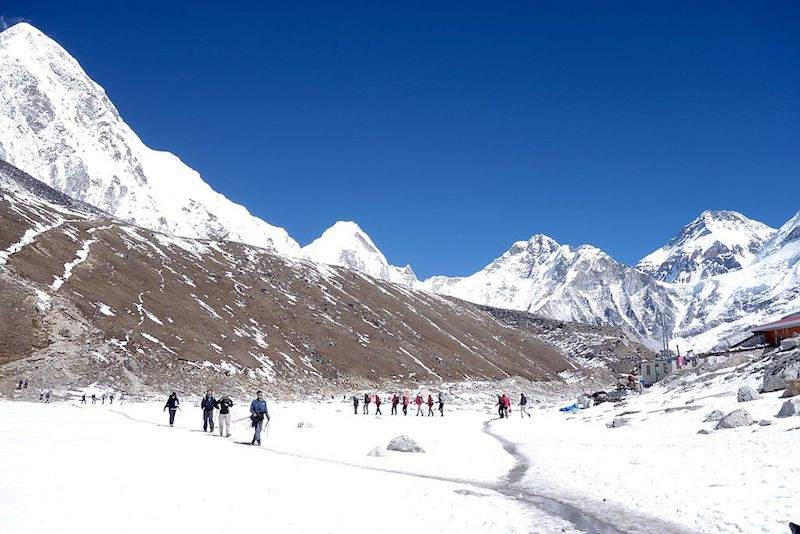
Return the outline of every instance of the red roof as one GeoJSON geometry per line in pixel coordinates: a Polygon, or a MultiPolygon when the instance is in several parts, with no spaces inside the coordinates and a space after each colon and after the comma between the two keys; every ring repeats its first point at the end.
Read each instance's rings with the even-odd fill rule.
{"type": "Polygon", "coordinates": [[[771,331],[800,326],[800,312],[798,312],[787,316],[779,320],[752,328],[751,331],[755,333],[762,332],[771,331]]]}

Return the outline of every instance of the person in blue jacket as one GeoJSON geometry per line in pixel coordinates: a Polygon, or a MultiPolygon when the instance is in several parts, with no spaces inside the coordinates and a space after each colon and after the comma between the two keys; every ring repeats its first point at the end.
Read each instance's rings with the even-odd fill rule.
{"type": "Polygon", "coordinates": [[[263,428],[264,420],[269,422],[270,418],[268,413],[267,402],[263,398],[261,389],[256,393],[257,397],[251,403],[250,408],[252,425],[254,428],[254,434],[251,445],[261,445],[261,433],[263,428]]]}
{"type": "Polygon", "coordinates": [[[214,410],[217,405],[217,400],[213,397],[212,390],[208,389],[206,395],[201,402],[201,406],[203,413],[203,431],[205,432],[210,426],[210,432],[213,433],[214,429],[214,410]]]}

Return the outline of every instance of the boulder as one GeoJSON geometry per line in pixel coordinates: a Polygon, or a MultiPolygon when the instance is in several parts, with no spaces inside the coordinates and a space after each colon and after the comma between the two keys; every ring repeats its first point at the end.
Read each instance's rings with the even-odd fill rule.
{"type": "Polygon", "coordinates": [[[371,457],[383,457],[387,456],[385,450],[378,446],[375,446],[367,455],[371,457]]]}
{"type": "Polygon", "coordinates": [[[789,379],[788,382],[788,386],[781,396],[781,398],[788,398],[800,395],[800,379],[789,379]]]}
{"type": "Polygon", "coordinates": [[[315,426],[309,421],[299,421],[297,424],[297,428],[312,428],[315,426]]]}
{"type": "Polygon", "coordinates": [[[776,417],[782,418],[791,416],[800,415],[800,398],[793,398],[784,402],[784,403],[776,417]]]}
{"type": "Polygon", "coordinates": [[[703,421],[706,422],[714,422],[719,421],[724,418],[725,414],[720,410],[714,410],[706,415],[703,421]]]}
{"type": "Polygon", "coordinates": [[[773,360],[765,368],[763,381],[762,392],[771,392],[786,389],[789,385],[789,380],[800,378],[800,350],[792,350],[794,351],[773,354],[773,360]]]}
{"type": "Polygon", "coordinates": [[[761,397],[759,393],[751,387],[747,386],[742,386],[738,391],[737,398],[738,402],[747,402],[759,399],[761,397]]]}
{"type": "Polygon", "coordinates": [[[387,446],[388,450],[403,452],[408,452],[421,453],[425,450],[413,440],[405,435],[401,435],[392,439],[387,446]]]}
{"type": "Polygon", "coordinates": [[[711,432],[705,429],[702,429],[698,431],[697,434],[703,435],[707,435],[711,432]]]}
{"type": "Polygon", "coordinates": [[[718,429],[727,429],[750,425],[754,422],[750,414],[745,409],[738,409],[727,414],[724,418],[720,420],[716,427],[718,429]]]}
{"type": "Polygon", "coordinates": [[[772,421],[764,419],[763,419],[758,422],[759,426],[768,426],[772,424],[772,421]]]}
{"type": "Polygon", "coordinates": [[[792,337],[793,338],[788,338],[781,340],[780,347],[781,351],[793,350],[800,346],[800,338],[792,337]]]}
{"type": "Polygon", "coordinates": [[[620,417],[615,417],[612,422],[605,424],[609,428],[618,428],[626,425],[629,423],[629,419],[620,417]]]}

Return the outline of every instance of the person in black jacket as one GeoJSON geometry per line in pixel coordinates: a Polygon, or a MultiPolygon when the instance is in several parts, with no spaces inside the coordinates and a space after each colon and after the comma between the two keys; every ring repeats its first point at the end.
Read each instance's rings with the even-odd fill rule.
{"type": "Polygon", "coordinates": [[[225,437],[230,437],[230,414],[229,410],[233,403],[231,399],[226,394],[218,401],[217,406],[220,410],[219,415],[219,425],[220,437],[224,432],[225,437]]]}
{"type": "Polygon", "coordinates": [[[173,427],[176,412],[179,408],[180,403],[177,394],[173,391],[168,398],[164,407],[164,410],[169,410],[169,425],[173,427]]]}
{"type": "Polygon", "coordinates": [[[213,396],[212,391],[210,388],[200,403],[203,413],[203,427],[204,433],[208,428],[213,434],[214,428],[214,423],[213,416],[214,410],[217,405],[217,401],[213,396]]]}

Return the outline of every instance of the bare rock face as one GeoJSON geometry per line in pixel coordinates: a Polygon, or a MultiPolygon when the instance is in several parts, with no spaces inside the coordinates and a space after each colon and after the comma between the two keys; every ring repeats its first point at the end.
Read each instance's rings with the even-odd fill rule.
{"type": "Polygon", "coordinates": [[[725,415],[722,411],[718,410],[714,410],[705,416],[704,422],[715,422],[719,421],[723,419],[725,415]]]}
{"type": "Polygon", "coordinates": [[[782,418],[800,415],[800,398],[796,398],[785,401],[776,417],[782,418]]]}
{"type": "Polygon", "coordinates": [[[412,439],[405,435],[401,435],[392,439],[387,446],[388,450],[403,452],[423,453],[425,450],[412,439]]]}
{"type": "Polygon", "coordinates": [[[750,425],[754,422],[752,416],[745,409],[738,409],[729,413],[721,420],[719,422],[716,427],[718,429],[727,429],[750,425]]]}
{"type": "Polygon", "coordinates": [[[738,402],[747,402],[759,399],[761,397],[759,393],[752,388],[748,386],[742,386],[738,391],[737,398],[738,402]]]}
{"type": "Polygon", "coordinates": [[[608,423],[605,425],[609,428],[617,428],[628,425],[630,420],[627,418],[617,417],[615,418],[614,418],[612,422],[608,423]]]}
{"type": "Polygon", "coordinates": [[[367,455],[371,457],[383,457],[387,456],[385,450],[379,446],[375,446],[367,455]]]}

